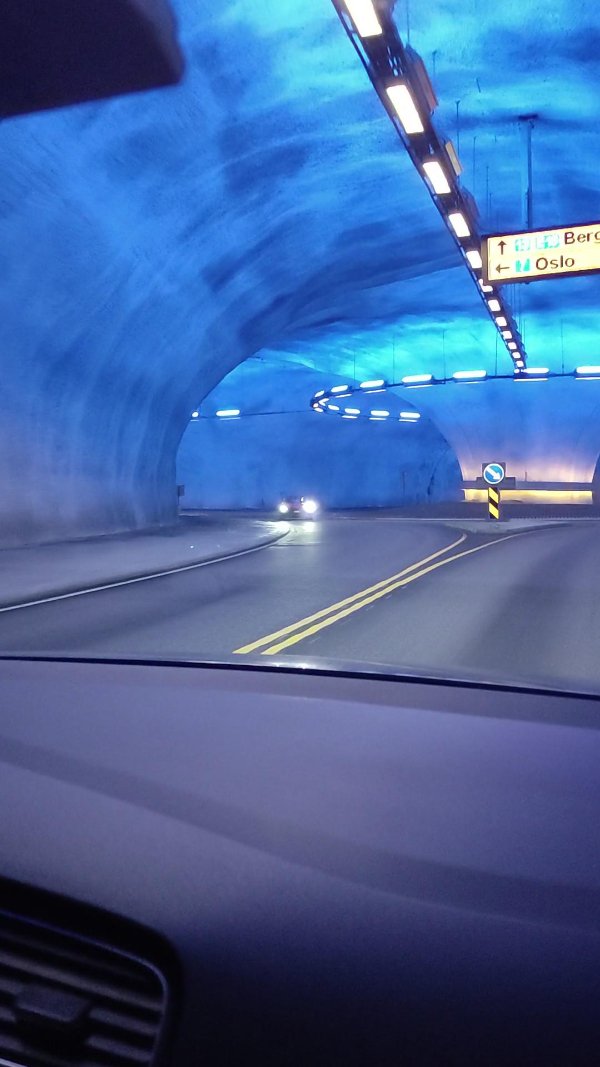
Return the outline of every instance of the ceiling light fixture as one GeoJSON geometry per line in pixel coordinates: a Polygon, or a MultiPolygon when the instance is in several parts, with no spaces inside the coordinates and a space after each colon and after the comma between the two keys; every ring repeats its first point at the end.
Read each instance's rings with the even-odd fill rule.
{"type": "Polygon", "coordinates": [[[386,92],[391,103],[407,135],[411,135],[424,132],[424,126],[409,89],[404,83],[397,83],[387,87],[386,92]]]}
{"type": "Polygon", "coordinates": [[[402,384],[406,385],[423,384],[431,382],[433,378],[433,374],[415,374],[402,377],[402,384]]]}
{"type": "MultiPolygon", "coordinates": [[[[441,164],[436,160],[429,160],[422,165],[427,178],[436,194],[441,195],[447,194],[451,192],[451,188],[441,164]]],[[[479,264],[481,267],[481,259],[479,264]]]]}
{"type": "Polygon", "coordinates": [[[453,212],[448,215],[448,220],[454,231],[457,237],[462,238],[471,236],[471,232],[464,216],[461,212],[453,212]]]}
{"type": "Polygon", "coordinates": [[[476,269],[480,269],[482,266],[482,259],[479,251],[475,249],[471,249],[466,252],[466,257],[470,264],[472,268],[476,269]]]}
{"type": "Polygon", "coordinates": [[[346,5],[347,9],[359,35],[366,38],[381,35],[383,31],[372,2],[372,0],[346,0],[346,5]]]}

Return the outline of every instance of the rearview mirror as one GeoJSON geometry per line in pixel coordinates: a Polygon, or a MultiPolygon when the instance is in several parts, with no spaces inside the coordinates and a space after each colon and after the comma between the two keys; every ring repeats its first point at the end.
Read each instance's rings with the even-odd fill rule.
{"type": "Polygon", "coordinates": [[[180,80],[184,67],[183,56],[177,40],[175,19],[169,0],[2,0],[0,7],[0,117],[6,117],[175,84],[180,80]]]}

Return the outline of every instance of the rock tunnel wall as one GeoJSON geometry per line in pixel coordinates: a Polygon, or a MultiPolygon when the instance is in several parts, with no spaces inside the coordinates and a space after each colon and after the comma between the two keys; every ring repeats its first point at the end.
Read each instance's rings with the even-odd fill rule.
{"type": "MultiPolygon", "coordinates": [[[[176,6],[189,71],[181,87],[5,121],[1,129],[0,313],[2,366],[0,462],[1,544],[45,540],[169,522],[175,510],[175,454],[192,409],[233,366],[271,341],[356,314],[360,288],[430,273],[429,261],[385,235],[390,209],[409,215],[406,186],[416,188],[419,182],[397,150],[386,121],[365,85],[329,4],[289,5],[285,17],[262,13],[263,25],[244,4],[200,5],[181,0],[176,6]],[[387,151],[395,163],[381,178],[379,199],[365,200],[364,191],[387,151]],[[308,92],[292,86],[289,73],[300,57],[308,92]]],[[[430,210],[424,222],[440,265],[454,263],[453,247],[430,210]]],[[[360,312],[366,319],[382,313],[388,299],[375,290],[360,312]]]]}

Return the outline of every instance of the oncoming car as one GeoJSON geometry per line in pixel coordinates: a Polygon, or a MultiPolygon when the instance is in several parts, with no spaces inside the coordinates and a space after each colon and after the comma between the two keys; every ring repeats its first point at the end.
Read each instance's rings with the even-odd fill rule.
{"type": "Polygon", "coordinates": [[[320,509],[318,502],[314,498],[302,496],[303,497],[289,497],[283,498],[279,504],[277,509],[280,515],[284,515],[290,517],[297,517],[315,519],[320,509]]]}

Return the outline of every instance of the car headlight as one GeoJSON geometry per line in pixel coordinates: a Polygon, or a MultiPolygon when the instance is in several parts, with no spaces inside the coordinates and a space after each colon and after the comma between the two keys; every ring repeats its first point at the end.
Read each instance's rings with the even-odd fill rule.
{"type": "Polygon", "coordinates": [[[302,509],[306,514],[310,515],[314,515],[318,510],[319,505],[315,500],[311,499],[307,499],[302,502],[302,509]]]}
{"type": "Polygon", "coordinates": [[[278,510],[280,514],[285,514],[289,512],[289,507],[285,502],[281,502],[278,506],[278,510]]]}

